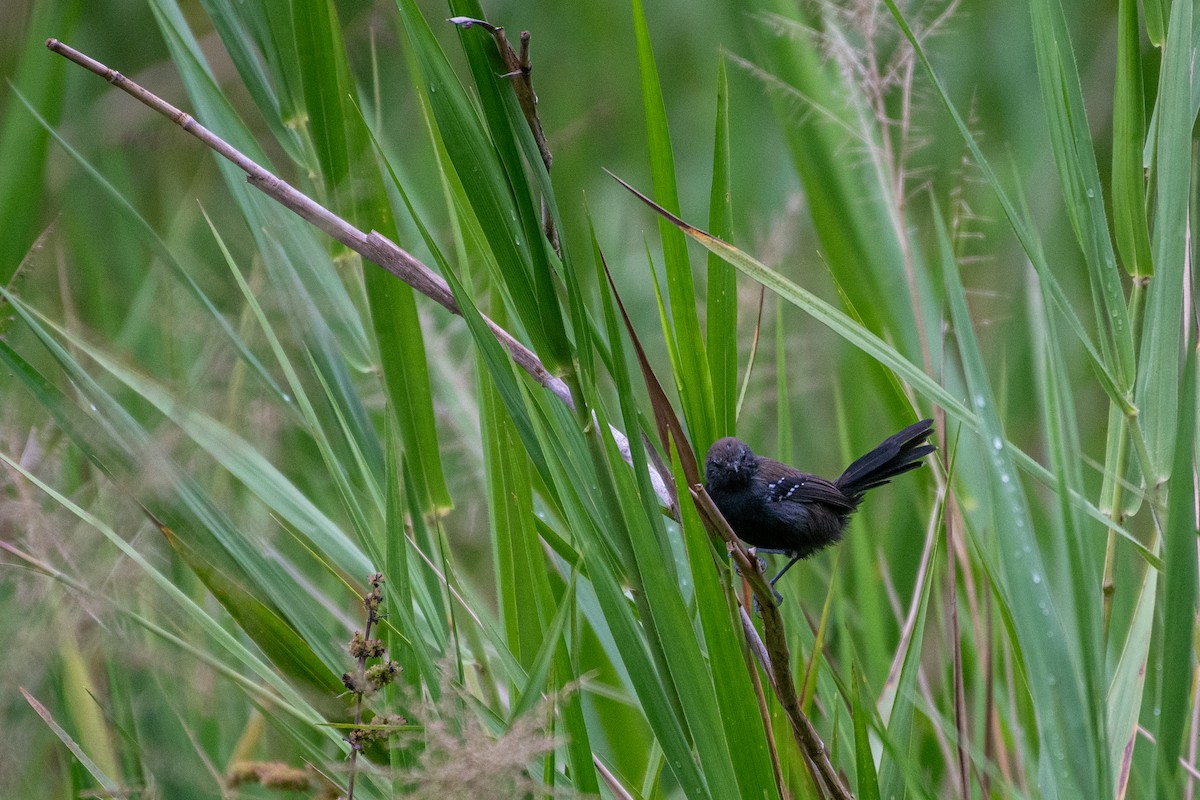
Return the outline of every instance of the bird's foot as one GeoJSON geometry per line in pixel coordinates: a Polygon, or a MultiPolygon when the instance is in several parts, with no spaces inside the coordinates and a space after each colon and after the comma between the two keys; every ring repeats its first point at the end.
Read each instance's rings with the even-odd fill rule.
{"type": "MultiPolygon", "coordinates": [[[[755,567],[759,574],[764,575],[767,567],[766,561],[762,558],[754,555],[755,567]]],[[[743,573],[738,563],[735,558],[733,566],[735,571],[739,576],[743,573]]]]}
{"type": "MultiPolygon", "coordinates": [[[[772,585],[771,590],[774,597],[775,605],[778,606],[783,603],[783,597],[772,585]]],[[[753,598],[753,608],[756,615],[761,617],[761,606],[757,594],[753,598]]]]}

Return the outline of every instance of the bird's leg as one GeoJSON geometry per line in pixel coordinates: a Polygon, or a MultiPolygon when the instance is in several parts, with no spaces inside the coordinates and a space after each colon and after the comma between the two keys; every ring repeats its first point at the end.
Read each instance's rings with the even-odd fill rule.
{"type": "Polygon", "coordinates": [[[798,554],[793,556],[789,562],[768,582],[773,590],[776,582],[796,563],[802,558],[798,554]]]}

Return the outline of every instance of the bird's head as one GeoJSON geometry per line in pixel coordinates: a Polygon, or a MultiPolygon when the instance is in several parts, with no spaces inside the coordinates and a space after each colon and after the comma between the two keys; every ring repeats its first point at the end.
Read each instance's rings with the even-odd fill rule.
{"type": "Polygon", "coordinates": [[[758,459],[748,446],[742,441],[734,437],[727,437],[719,440],[712,445],[707,454],[705,464],[705,475],[706,487],[710,490],[722,491],[736,488],[746,485],[751,481],[758,469],[758,459]]]}

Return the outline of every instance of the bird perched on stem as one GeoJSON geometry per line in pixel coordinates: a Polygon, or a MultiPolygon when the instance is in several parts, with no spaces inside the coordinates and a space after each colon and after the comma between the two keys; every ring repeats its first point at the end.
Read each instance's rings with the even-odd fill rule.
{"type": "Polygon", "coordinates": [[[745,443],[733,436],[718,440],[708,451],[705,464],[706,490],[738,538],[761,550],[789,555],[792,559],[769,581],[772,587],[794,563],[840,540],[851,516],[868,490],[888,483],[891,478],[920,466],[924,457],[937,449],[926,441],[932,432],[932,419],[925,419],[900,431],[851,464],[835,482],[801,471],[771,459],[755,455],[745,443]]]}

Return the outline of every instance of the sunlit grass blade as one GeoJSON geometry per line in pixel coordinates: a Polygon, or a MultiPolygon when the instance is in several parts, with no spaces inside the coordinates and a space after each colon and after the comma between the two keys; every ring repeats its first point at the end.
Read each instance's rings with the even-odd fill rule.
{"type": "MultiPolygon", "coordinates": [[[[103,696],[103,673],[97,672],[81,650],[75,631],[60,631],[57,647],[58,662],[62,671],[60,695],[66,718],[82,750],[91,754],[96,766],[108,776],[120,777],[122,772],[118,764],[115,745],[119,732],[114,730],[110,720],[105,719],[104,709],[98,698],[103,696]]],[[[49,724],[54,722],[42,716],[49,724]]]]}

